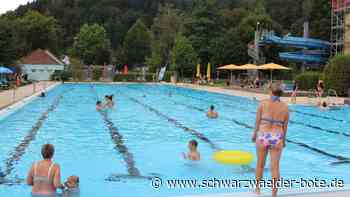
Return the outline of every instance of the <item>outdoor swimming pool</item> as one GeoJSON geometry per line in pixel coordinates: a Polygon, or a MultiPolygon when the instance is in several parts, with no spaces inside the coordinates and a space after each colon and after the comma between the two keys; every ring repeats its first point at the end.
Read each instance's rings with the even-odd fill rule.
{"type": "MultiPolygon", "coordinates": [[[[49,92],[47,98],[38,98],[7,117],[0,119],[0,170],[10,180],[24,179],[33,161],[41,159],[39,152],[43,143],[53,143],[56,149],[54,160],[61,165],[63,180],[70,175],[79,175],[81,182],[81,197],[101,196],[106,197],[118,196],[151,197],[178,196],[191,194],[218,193],[243,191],[248,189],[201,188],[191,189],[170,189],[165,186],[165,180],[176,179],[195,179],[199,180],[215,178],[240,179],[254,179],[254,172],[239,167],[225,166],[216,163],[211,159],[215,148],[241,150],[255,152],[255,146],[251,141],[252,127],[255,121],[256,102],[248,99],[163,85],[128,84],[123,85],[79,84],[65,84],[57,87],[49,92]],[[95,110],[96,97],[102,98],[105,94],[114,94],[117,103],[116,108],[105,117],[95,110]],[[187,151],[187,142],[192,139],[198,140],[202,159],[199,163],[191,163],[181,159],[181,152],[187,151]],[[220,113],[220,118],[216,120],[208,120],[204,113],[212,103],[220,113]],[[152,188],[149,177],[160,177],[163,181],[164,185],[158,189],[152,188]]],[[[322,111],[312,107],[292,106],[291,121],[289,126],[287,146],[283,154],[281,164],[281,174],[284,179],[311,179],[318,178],[330,181],[335,178],[350,182],[350,164],[331,165],[332,162],[338,162],[350,157],[350,108],[343,108],[338,110],[322,111]]],[[[21,183],[12,185],[6,184],[0,185],[0,196],[7,197],[30,196],[30,187],[21,183]]],[[[265,178],[269,178],[270,174],[266,171],[265,178]]],[[[254,162],[250,167],[256,167],[254,162]]]]}

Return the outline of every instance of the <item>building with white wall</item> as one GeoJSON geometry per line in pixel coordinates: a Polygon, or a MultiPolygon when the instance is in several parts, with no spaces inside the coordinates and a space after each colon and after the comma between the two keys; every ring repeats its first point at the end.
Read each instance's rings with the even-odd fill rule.
{"type": "Polygon", "coordinates": [[[21,67],[24,74],[27,74],[28,78],[28,80],[39,81],[43,81],[50,80],[52,74],[56,71],[60,71],[64,70],[64,63],[57,58],[51,53],[47,50],[37,49],[31,53],[27,56],[21,59],[21,67]]]}

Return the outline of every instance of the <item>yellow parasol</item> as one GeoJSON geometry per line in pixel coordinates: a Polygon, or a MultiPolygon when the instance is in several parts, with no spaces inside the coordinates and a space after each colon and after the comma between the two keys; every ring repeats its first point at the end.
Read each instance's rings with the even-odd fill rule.
{"type": "Polygon", "coordinates": [[[197,64],[197,70],[196,77],[199,78],[201,77],[200,64],[197,64]]]}
{"type": "Polygon", "coordinates": [[[210,81],[211,79],[211,65],[212,64],[208,63],[207,70],[207,80],[210,81]]]}
{"type": "Polygon", "coordinates": [[[246,65],[242,65],[237,68],[239,70],[258,70],[259,68],[257,65],[253,64],[244,64],[246,65]]]}
{"type": "Polygon", "coordinates": [[[292,70],[289,68],[278,64],[272,63],[268,63],[270,64],[266,64],[259,66],[259,70],[270,70],[270,77],[271,83],[273,79],[272,72],[273,74],[273,70],[292,70]]]}
{"type": "Polygon", "coordinates": [[[218,68],[218,70],[234,70],[239,67],[239,66],[232,64],[228,64],[230,65],[226,65],[218,68]]]}

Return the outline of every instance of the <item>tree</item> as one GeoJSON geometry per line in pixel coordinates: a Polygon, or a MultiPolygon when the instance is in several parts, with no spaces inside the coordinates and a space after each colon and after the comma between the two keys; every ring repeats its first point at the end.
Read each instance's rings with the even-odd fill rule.
{"type": "Polygon", "coordinates": [[[127,59],[127,63],[131,65],[138,64],[143,64],[145,61],[146,56],[150,55],[151,51],[150,45],[151,41],[151,35],[148,30],[144,23],[139,19],[129,30],[126,35],[123,46],[127,59]]]}
{"type": "Polygon", "coordinates": [[[269,29],[273,29],[272,27],[273,21],[269,15],[267,13],[265,9],[265,4],[263,0],[259,0],[254,10],[255,11],[248,14],[247,15],[247,16],[242,19],[239,25],[239,29],[242,36],[241,41],[248,43],[254,40],[254,33],[258,25],[259,25],[260,28],[269,29]]]}
{"type": "Polygon", "coordinates": [[[74,44],[74,52],[79,58],[83,60],[85,64],[101,64],[110,62],[110,43],[108,39],[107,40],[107,35],[105,29],[100,25],[96,24],[90,25],[86,24],[82,26],[80,31],[76,37],[74,44]]]}
{"type": "Polygon", "coordinates": [[[44,49],[48,49],[53,52],[57,53],[59,49],[59,37],[60,27],[57,21],[54,17],[44,15],[38,12],[34,11],[29,11],[23,17],[18,19],[18,27],[17,25],[21,45],[19,46],[22,50],[20,55],[23,55],[39,48],[44,49]]]}
{"type": "Polygon", "coordinates": [[[215,65],[225,65],[234,63],[235,64],[240,65],[246,63],[249,59],[248,55],[247,54],[247,44],[243,43],[240,39],[240,34],[237,28],[232,28],[227,31],[223,32],[223,34],[217,40],[217,44],[215,45],[213,49],[217,52],[212,57],[210,62],[214,64],[215,65]]]}
{"type": "Polygon", "coordinates": [[[0,65],[10,65],[14,63],[16,59],[16,38],[15,31],[13,25],[11,25],[11,22],[5,19],[0,19],[0,65]]]}
{"type": "Polygon", "coordinates": [[[181,74],[181,77],[190,76],[190,74],[194,72],[195,67],[198,61],[198,58],[196,53],[194,49],[191,44],[190,40],[184,36],[180,34],[179,33],[176,37],[174,46],[171,52],[172,61],[171,68],[172,71],[175,71],[181,74]]]}
{"type": "Polygon", "coordinates": [[[167,4],[159,9],[159,14],[154,20],[153,24],[151,28],[153,35],[152,47],[152,52],[151,57],[147,58],[148,65],[152,64],[151,66],[156,68],[160,66],[167,65],[171,62],[170,52],[173,47],[176,35],[182,30],[183,22],[183,16],[181,15],[179,10],[173,8],[168,4],[167,4]]]}
{"type": "Polygon", "coordinates": [[[338,95],[343,96],[347,95],[349,90],[350,90],[350,82],[349,84],[350,78],[350,55],[340,55],[331,59],[329,63],[325,68],[324,72],[325,84],[327,89],[333,89],[337,91],[338,95]]]}
{"type": "Polygon", "coordinates": [[[186,35],[190,40],[194,48],[197,52],[202,64],[205,64],[209,62],[212,56],[215,52],[212,47],[215,43],[215,39],[219,36],[219,34],[222,30],[222,19],[219,13],[217,1],[213,0],[196,0],[194,8],[191,11],[191,18],[187,21],[185,25],[186,29],[186,35]]]}
{"type": "Polygon", "coordinates": [[[165,54],[161,51],[160,42],[154,41],[151,47],[151,55],[148,57],[146,57],[145,64],[149,67],[149,71],[152,72],[157,72],[157,69],[162,66],[164,65],[164,60],[162,56],[160,55],[165,54]]]}

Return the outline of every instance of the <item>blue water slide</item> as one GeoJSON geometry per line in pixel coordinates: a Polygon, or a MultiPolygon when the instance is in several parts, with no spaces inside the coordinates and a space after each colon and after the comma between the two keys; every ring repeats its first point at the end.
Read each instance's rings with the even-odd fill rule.
{"type": "Polygon", "coordinates": [[[324,64],[328,59],[328,53],[330,49],[331,45],[329,42],[321,40],[308,38],[288,36],[280,37],[276,36],[272,34],[268,34],[263,36],[259,43],[261,45],[271,44],[286,47],[303,49],[303,51],[297,52],[285,52],[279,53],[279,57],[284,60],[301,62],[312,63],[324,64]]]}
{"type": "Polygon", "coordinates": [[[290,36],[280,37],[273,35],[267,35],[261,40],[261,44],[274,44],[289,47],[301,48],[314,49],[320,49],[329,50],[329,49],[331,45],[329,42],[321,40],[315,39],[298,37],[294,37],[290,36]]]}
{"type": "Polygon", "coordinates": [[[281,52],[280,54],[279,52],[279,57],[284,60],[289,61],[301,62],[314,63],[323,63],[327,62],[328,58],[323,56],[324,55],[318,54],[320,55],[314,54],[309,54],[302,52],[281,52]]]}

